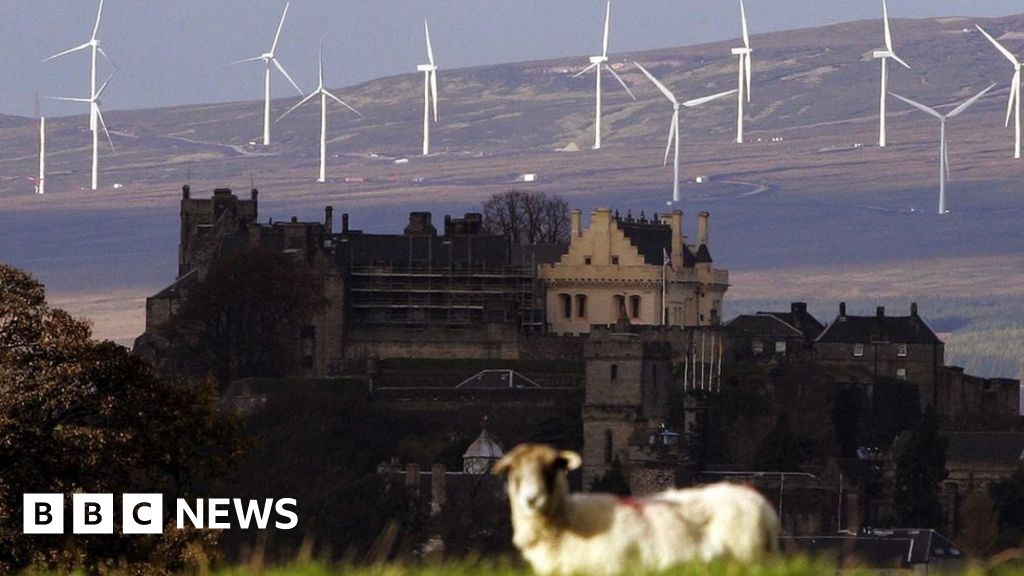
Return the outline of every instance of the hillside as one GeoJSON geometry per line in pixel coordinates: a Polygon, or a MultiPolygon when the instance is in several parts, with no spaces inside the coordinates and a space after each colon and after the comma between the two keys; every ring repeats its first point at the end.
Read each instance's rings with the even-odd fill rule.
{"type": "MultiPolygon", "coordinates": [[[[333,91],[365,114],[361,119],[339,107],[331,108],[329,184],[315,184],[319,111],[312,104],[274,125],[274,145],[267,149],[248,145],[262,131],[259,101],[105,113],[117,151],[102,150],[101,191],[86,191],[90,141],[86,115],[50,120],[48,195],[32,195],[36,159],[34,123],[24,119],[0,119],[0,225],[6,259],[38,273],[75,310],[89,310],[101,325],[115,318],[121,329],[103,333],[123,337],[140,328],[140,298],[173,279],[179,187],[190,179],[194,189],[260,187],[263,217],[319,218],[326,203],[353,214],[353,226],[371,230],[398,230],[408,209],[460,212],[515,184],[515,175],[531,171],[541,176],[533,188],[562,194],[586,211],[598,204],[651,212],[665,209],[673,175],[661,162],[671,107],[630,62],[639,60],[684,99],[735,87],[734,41],[632,54],[613,54],[612,62],[638,95],[634,103],[611,78],[606,78],[604,150],[593,152],[593,75],[572,79],[588,61],[575,57],[441,72],[441,120],[432,133],[435,155],[419,158],[422,77],[411,73],[333,91]],[[574,144],[581,152],[554,152],[574,144]]],[[[1024,52],[1024,15],[991,20],[949,19],[893,20],[896,48],[913,70],[892,69],[891,90],[932,105],[951,106],[997,81],[993,94],[950,123],[950,216],[937,217],[938,125],[933,119],[894,101],[890,101],[889,149],[877,149],[878,64],[869,55],[883,43],[879,20],[754,36],[754,102],[748,107],[747,145],[735,145],[735,101],[723,101],[684,111],[682,156],[687,227],[698,209],[712,211],[712,249],[718,264],[732,270],[734,287],[747,298],[770,298],[771,284],[757,281],[766,276],[805,286],[808,291],[948,298],[984,294],[996,285],[1000,294],[1019,295],[1024,261],[1022,182],[1024,163],[1012,161],[1012,130],[1002,126],[1012,67],[972,26],[977,21],[1019,54],[1024,52]],[[911,292],[945,270],[952,281],[929,281],[923,294],[911,292]],[[711,184],[692,184],[695,175],[711,176],[711,184]]],[[[298,99],[274,101],[277,116],[298,99]]]]}

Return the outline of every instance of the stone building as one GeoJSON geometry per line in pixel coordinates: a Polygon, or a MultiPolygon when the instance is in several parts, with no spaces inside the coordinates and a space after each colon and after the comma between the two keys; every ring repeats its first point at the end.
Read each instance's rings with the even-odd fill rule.
{"type": "Polygon", "coordinates": [[[824,325],[808,312],[806,302],[793,302],[789,312],[760,312],[756,314],[740,315],[726,324],[733,345],[734,355],[737,360],[776,361],[786,358],[800,360],[812,357],[812,345],[814,341],[824,329],[824,325]]]}
{"type": "Polygon", "coordinates": [[[863,370],[876,378],[910,381],[919,387],[923,405],[933,404],[944,367],[944,344],[918,313],[917,305],[912,303],[909,316],[887,316],[884,307],[878,306],[875,316],[856,316],[847,314],[845,303],[840,303],[838,316],[814,341],[815,360],[823,364],[863,370]]]}
{"type": "Polygon", "coordinates": [[[548,329],[555,334],[581,334],[589,332],[592,325],[612,325],[624,316],[632,325],[693,327],[719,324],[723,313],[723,299],[728,286],[728,271],[714,268],[708,245],[708,213],[700,213],[697,245],[688,245],[682,231],[683,214],[678,210],[654,219],[621,217],[605,207],[592,212],[589,229],[582,230],[582,213],[576,209],[572,215],[570,246],[557,262],[541,265],[539,274],[546,291],[546,313],[548,329]]]}

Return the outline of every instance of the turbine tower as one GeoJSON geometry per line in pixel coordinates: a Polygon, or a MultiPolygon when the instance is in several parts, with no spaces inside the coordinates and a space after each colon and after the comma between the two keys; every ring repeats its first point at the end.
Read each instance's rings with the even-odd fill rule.
{"type": "Polygon", "coordinates": [[[308,95],[298,103],[283,114],[278,120],[279,121],[304,104],[316,96],[320,96],[321,113],[320,136],[320,161],[319,176],[317,182],[322,183],[326,182],[326,152],[327,138],[326,134],[327,128],[327,99],[330,98],[347,108],[361,117],[363,115],[326,89],[324,84],[322,38],[321,40],[319,62],[319,83],[317,89],[308,95]]]}
{"type": "Polygon", "coordinates": [[[634,63],[673,105],[673,112],[663,165],[667,165],[670,151],[674,148],[674,167],[673,198],[669,205],[680,202],[680,151],[679,147],[680,141],[680,107],[694,107],[724,97],[737,93],[736,89],[680,103],[671,91],[645,68],[638,63],[634,63]]]}
{"type": "Polygon", "coordinates": [[[39,160],[37,184],[36,189],[36,193],[41,195],[45,193],[45,179],[46,167],[45,163],[46,145],[45,138],[46,134],[45,127],[45,117],[40,116],[39,121],[39,160]]]}
{"type": "Polygon", "coordinates": [[[738,57],[738,106],[736,143],[744,143],[744,104],[750,102],[751,82],[751,57],[752,51],[750,47],[749,33],[743,0],[740,0],[740,8],[743,40],[744,46],[740,48],[733,48],[731,52],[738,57]]]}
{"type": "Polygon", "coordinates": [[[606,7],[606,15],[604,29],[602,55],[589,57],[590,65],[572,77],[578,78],[592,69],[596,69],[596,105],[595,138],[593,149],[597,150],[601,148],[602,95],[602,71],[607,70],[622,86],[632,99],[636,99],[632,92],[619,75],[608,64],[608,55],[610,24],[610,14],[611,0],[608,0],[606,7]]]}
{"type": "MultiPolygon", "coordinates": [[[[97,78],[98,70],[98,55],[102,55],[109,61],[109,56],[102,50],[98,34],[103,8],[103,0],[100,0],[94,26],[90,40],[82,44],[51,56],[42,61],[45,62],[83,50],[90,50],[91,63],[90,74],[90,99],[77,99],[73,101],[92,102],[92,98],[98,98],[97,78]]],[[[98,106],[90,105],[90,129],[93,134],[93,148],[91,182],[91,189],[95,191],[98,187],[98,106]]]]}
{"type": "Polygon", "coordinates": [[[874,59],[881,59],[881,83],[879,147],[886,147],[887,143],[886,126],[886,112],[888,89],[888,59],[893,59],[906,68],[910,69],[909,65],[896,55],[893,48],[892,39],[886,0],[882,0],[883,8],[884,34],[885,50],[877,51],[874,52],[874,59]]]}
{"type": "Polygon", "coordinates": [[[290,4],[287,2],[270,50],[260,56],[236,61],[231,64],[261,61],[265,63],[264,109],[264,123],[263,146],[270,146],[271,102],[271,92],[272,66],[277,68],[297,91],[300,96],[304,96],[302,89],[298,86],[279,62],[276,56],[277,47],[290,4]]]}
{"type": "Polygon", "coordinates": [[[983,29],[976,25],[977,29],[1013,64],[1015,71],[1012,82],[1008,104],[1005,125],[1008,125],[1012,115],[1014,117],[1015,131],[1015,146],[1014,159],[1021,159],[1021,90],[1020,86],[1021,80],[1021,62],[1014,55],[983,29]]]}
{"type": "Polygon", "coordinates": [[[424,73],[424,110],[423,133],[423,145],[422,152],[423,156],[428,156],[430,147],[430,127],[431,109],[433,113],[433,120],[435,124],[438,119],[438,84],[437,75],[438,67],[436,66],[429,33],[429,24],[425,21],[425,29],[428,63],[417,66],[417,70],[424,73]]]}
{"type": "Polygon", "coordinates": [[[946,184],[949,177],[948,147],[946,133],[946,124],[947,120],[961,114],[993,88],[997,84],[992,84],[985,89],[957,107],[947,114],[943,115],[932,108],[894,93],[891,94],[898,99],[940,120],[941,127],[940,138],[940,188],[938,213],[942,215],[947,213],[945,193],[946,184]]]}
{"type": "MultiPolygon", "coordinates": [[[[98,127],[102,128],[112,150],[115,148],[102,115],[100,106],[101,102],[100,98],[112,79],[116,74],[110,76],[97,91],[88,98],[56,97],[50,97],[49,99],[61,101],[88,103],[90,106],[90,114],[97,118],[98,127]]],[[[98,130],[92,130],[92,189],[97,190],[98,162],[99,134],[98,130]]]]}

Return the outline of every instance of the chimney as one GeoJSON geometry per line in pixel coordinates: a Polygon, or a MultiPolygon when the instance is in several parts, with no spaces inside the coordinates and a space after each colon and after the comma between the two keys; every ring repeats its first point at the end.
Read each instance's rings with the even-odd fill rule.
{"type": "Polygon", "coordinates": [[[349,229],[349,213],[343,213],[342,218],[342,233],[348,233],[349,229]]]}
{"type": "Polygon", "coordinates": [[[581,236],[581,210],[577,208],[572,211],[571,220],[571,239],[577,238],[581,236]]]}
{"type": "Polygon", "coordinates": [[[333,231],[333,206],[326,206],[324,210],[325,214],[325,227],[328,234],[331,234],[333,231]]]}
{"type": "Polygon", "coordinates": [[[876,316],[879,320],[885,317],[885,307],[883,306],[880,306],[876,307],[876,316]]]}
{"type": "Polygon", "coordinates": [[[297,216],[292,216],[290,222],[294,224],[294,223],[298,223],[298,219],[297,216]]]}
{"type": "Polygon", "coordinates": [[[254,203],[258,200],[258,193],[259,195],[258,189],[252,187],[251,192],[251,199],[254,203]]]}
{"type": "Polygon", "coordinates": [[[182,188],[182,199],[185,200],[189,200],[190,198],[190,186],[185,184],[182,188]]]}
{"type": "Polygon", "coordinates": [[[435,514],[440,513],[446,503],[446,469],[444,464],[434,463],[431,469],[431,514],[435,514]]]}
{"type": "Polygon", "coordinates": [[[915,318],[919,317],[918,316],[918,306],[916,302],[912,302],[914,303],[911,303],[911,316],[915,318]]]}
{"type": "Polygon", "coordinates": [[[702,212],[699,214],[698,233],[699,245],[708,245],[708,226],[709,212],[702,212]]]}
{"type": "Polygon", "coordinates": [[[804,302],[792,302],[791,305],[791,314],[795,317],[799,315],[806,315],[807,311],[807,304],[804,302]]]}
{"type": "Polygon", "coordinates": [[[847,314],[846,313],[846,303],[844,302],[840,302],[839,307],[839,317],[841,318],[845,318],[847,314]]]}
{"type": "Polygon", "coordinates": [[[672,212],[670,222],[672,234],[671,247],[674,264],[681,269],[683,265],[683,212],[677,209],[672,212]]]}

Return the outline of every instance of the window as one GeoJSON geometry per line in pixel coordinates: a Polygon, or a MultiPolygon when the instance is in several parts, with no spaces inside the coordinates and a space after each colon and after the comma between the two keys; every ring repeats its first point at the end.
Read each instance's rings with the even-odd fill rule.
{"type": "Polygon", "coordinates": [[[611,260],[612,265],[619,265],[619,256],[613,256],[612,255],[611,260]]]}
{"type": "Polygon", "coordinates": [[[614,304],[613,317],[616,321],[620,318],[626,315],[626,300],[624,295],[615,295],[613,300],[614,304]]]}
{"type": "Polygon", "coordinates": [[[592,263],[592,257],[590,256],[585,256],[584,259],[584,264],[587,265],[591,265],[592,263]]]}
{"type": "Polygon", "coordinates": [[[641,296],[632,296],[629,298],[630,304],[630,317],[634,319],[639,318],[640,314],[641,302],[641,296]]]}
{"type": "Polygon", "coordinates": [[[853,357],[864,357],[864,343],[855,343],[853,346],[853,357]]]}
{"type": "Polygon", "coordinates": [[[896,378],[900,380],[906,380],[907,378],[907,370],[904,368],[899,368],[896,372],[896,378]]]}
{"type": "Polygon", "coordinates": [[[572,317],[572,300],[570,295],[566,294],[559,294],[560,301],[562,310],[562,316],[567,319],[572,317]]]}
{"type": "Polygon", "coordinates": [[[581,294],[576,296],[576,302],[577,314],[576,314],[578,318],[586,318],[587,314],[587,296],[581,294]]]}
{"type": "Polygon", "coordinates": [[[606,429],[605,435],[604,458],[605,462],[610,464],[613,459],[613,434],[610,429],[606,429]]]}
{"type": "Polygon", "coordinates": [[[908,356],[908,347],[906,343],[896,343],[896,356],[904,358],[908,356]]]}
{"type": "Polygon", "coordinates": [[[753,354],[757,355],[762,354],[764,350],[764,346],[762,340],[754,340],[752,343],[752,350],[753,354]]]}
{"type": "Polygon", "coordinates": [[[617,381],[618,375],[618,365],[616,364],[611,364],[610,367],[610,380],[614,382],[615,381],[617,381]]]}
{"type": "Polygon", "coordinates": [[[787,345],[786,341],[775,341],[775,353],[778,354],[785,355],[787,351],[787,345]]]}

